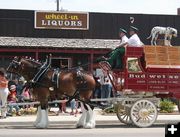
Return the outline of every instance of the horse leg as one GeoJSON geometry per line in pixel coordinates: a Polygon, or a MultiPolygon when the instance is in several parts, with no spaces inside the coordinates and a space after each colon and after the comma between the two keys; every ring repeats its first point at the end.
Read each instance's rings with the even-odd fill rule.
{"type": "Polygon", "coordinates": [[[85,109],[85,107],[83,103],[81,102],[82,115],[81,116],[79,120],[76,125],[77,128],[80,128],[85,126],[87,113],[87,109],[85,109]]]}
{"type": "Polygon", "coordinates": [[[6,89],[0,90],[0,96],[2,104],[1,107],[1,116],[2,118],[6,118],[7,110],[7,103],[8,91],[9,93],[8,88],[4,88],[6,89]]]}
{"type": "Polygon", "coordinates": [[[37,108],[37,116],[35,121],[33,125],[35,126],[40,122],[41,114],[41,107],[40,104],[37,108]]]}
{"type": "Polygon", "coordinates": [[[89,128],[87,129],[94,128],[95,128],[96,122],[95,121],[94,112],[93,111],[94,107],[92,107],[87,104],[86,105],[88,109],[86,119],[86,123],[84,127],[85,128],[89,128]]]}
{"type": "Polygon", "coordinates": [[[40,103],[41,105],[40,116],[39,121],[36,125],[37,128],[47,128],[49,124],[48,115],[48,108],[47,110],[48,106],[48,102],[42,102],[40,103]]]}

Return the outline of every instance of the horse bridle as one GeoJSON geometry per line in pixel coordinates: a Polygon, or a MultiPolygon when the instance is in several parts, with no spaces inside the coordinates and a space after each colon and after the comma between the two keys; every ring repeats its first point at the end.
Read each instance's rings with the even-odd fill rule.
{"type": "Polygon", "coordinates": [[[19,68],[17,67],[21,65],[21,62],[18,61],[17,58],[14,58],[10,64],[9,65],[7,69],[7,71],[11,68],[9,67],[13,67],[15,69],[19,68]]]}

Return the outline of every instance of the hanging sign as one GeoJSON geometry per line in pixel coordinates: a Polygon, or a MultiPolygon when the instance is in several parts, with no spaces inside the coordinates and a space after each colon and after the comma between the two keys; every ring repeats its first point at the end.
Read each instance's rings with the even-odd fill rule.
{"type": "Polygon", "coordinates": [[[88,30],[89,28],[89,15],[88,13],[80,12],[49,12],[39,11],[35,11],[34,22],[36,30],[37,29],[67,29],[84,30],[88,30]]]}

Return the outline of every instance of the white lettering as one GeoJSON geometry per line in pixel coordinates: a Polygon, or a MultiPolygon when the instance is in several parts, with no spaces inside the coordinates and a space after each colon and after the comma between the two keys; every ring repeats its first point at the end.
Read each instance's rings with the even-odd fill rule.
{"type": "Polygon", "coordinates": [[[157,79],[166,78],[166,75],[157,75],[153,74],[155,75],[152,74],[148,76],[150,77],[148,78],[154,78],[152,79],[159,78],[157,79]]]}
{"type": "Polygon", "coordinates": [[[72,27],[70,26],[75,27],[81,27],[83,25],[82,22],[83,21],[74,21],[76,20],[71,21],[65,20],[66,21],[62,20],[42,20],[41,23],[42,26],[57,26],[64,27],[62,26],[68,27],[68,26],[72,27]]]}
{"type": "Polygon", "coordinates": [[[71,26],[76,26],[76,21],[71,21],[71,26]]]}
{"type": "Polygon", "coordinates": [[[70,21],[64,21],[64,25],[66,26],[70,26],[70,21]]]}
{"type": "Polygon", "coordinates": [[[52,21],[51,23],[53,26],[57,26],[57,21],[53,20],[52,21]]]}
{"type": "Polygon", "coordinates": [[[58,21],[58,25],[61,26],[63,26],[63,21],[58,21]]]}
{"type": "Polygon", "coordinates": [[[42,20],[41,24],[44,26],[45,24],[46,26],[45,20],[42,20]]]}
{"type": "Polygon", "coordinates": [[[82,26],[82,21],[78,21],[77,24],[77,26],[82,26]]]}
{"type": "Polygon", "coordinates": [[[129,78],[145,78],[145,74],[129,74],[129,78]]]}

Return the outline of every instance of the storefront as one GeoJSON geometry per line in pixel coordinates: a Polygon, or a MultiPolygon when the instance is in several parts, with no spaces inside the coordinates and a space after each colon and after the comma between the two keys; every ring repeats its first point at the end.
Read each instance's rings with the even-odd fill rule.
{"type": "Polygon", "coordinates": [[[107,53],[119,43],[119,40],[107,40],[93,39],[95,40],[87,39],[68,39],[46,38],[35,38],[13,37],[0,37],[0,46],[1,44],[0,50],[1,56],[0,54],[1,64],[0,62],[1,67],[7,67],[12,58],[16,56],[27,56],[33,58],[37,60],[44,61],[47,55],[52,54],[52,63],[53,67],[58,67],[65,66],[69,68],[76,67],[80,65],[81,65],[87,70],[93,70],[94,67],[97,67],[95,62],[96,58],[101,56],[107,53]]]}

